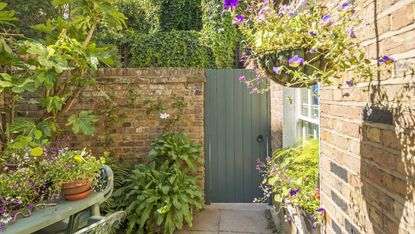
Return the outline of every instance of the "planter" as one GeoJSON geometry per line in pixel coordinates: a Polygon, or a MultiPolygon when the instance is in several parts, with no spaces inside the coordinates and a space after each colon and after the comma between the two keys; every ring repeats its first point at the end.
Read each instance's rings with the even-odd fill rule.
{"type": "Polygon", "coordinates": [[[274,67],[279,67],[284,66],[290,69],[288,60],[296,55],[300,56],[306,61],[313,61],[309,64],[305,63],[301,66],[297,68],[292,68],[293,71],[297,69],[306,74],[312,74],[316,70],[315,67],[320,69],[323,65],[323,56],[319,53],[310,53],[309,50],[301,48],[297,48],[291,49],[282,50],[278,52],[274,52],[268,53],[258,56],[256,62],[258,67],[265,75],[267,77],[275,82],[284,86],[295,87],[308,87],[318,82],[320,77],[316,77],[315,79],[295,80],[293,76],[285,71],[280,72],[280,74],[276,74],[273,70],[274,67]]]}
{"type": "Polygon", "coordinates": [[[64,196],[65,199],[71,201],[80,200],[87,197],[91,192],[91,180],[83,179],[85,180],[77,180],[72,182],[64,183],[62,185],[62,192],[64,196]]]}

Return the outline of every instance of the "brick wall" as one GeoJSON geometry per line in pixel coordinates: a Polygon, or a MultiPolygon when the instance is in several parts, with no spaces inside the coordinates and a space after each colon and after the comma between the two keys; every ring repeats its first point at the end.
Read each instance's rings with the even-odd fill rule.
{"type": "MultiPolygon", "coordinates": [[[[57,144],[78,148],[89,147],[96,155],[108,149],[114,157],[132,160],[138,163],[145,162],[152,142],[163,133],[167,126],[167,121],[160,119],[160,111],[156,110],[146,113],[149,108],[144,105],[146,101],[151,100],[155,103],[160,102],[165,108],[164,112],[176,116],[177,109],[171,107],[174,97],[182,98],[185,105],[182,116],[179,121],[173,124],[170,129],[176,131],[185,131],[190,138],[203,146],[204,132],[204,83],[206,79],[202,69],[184,68],[150,68],[146,69],[100,69],[96,76],[97,85],[85,88],[69,114],[76,114],[83,110],[90,110],[100,119],[95,125],[96,131],[94,136],[76,135],[66,128],[58,139],[57,144]],[[110,102],[106,97],[110,97],[110,102]]],[[[39,116],[39,110],[30,105],[19,105],[19,115],[32,116],[39,116]]],[[[67,116],[62,117],[60,126],[64,128],[67,116]]]]}
{"type": "Polygon", "coordinates": [[[415,113],[415,98],[415,0],[375,0],[365,1],[357,1],[363,8],[362,14],[363,20],[362,26],[357,32],[371,59],[388,54],[398,60],[393,66],[387,67],[382,65],[380,71],[372,81],[360,83],[353,87],[321,87],[321,176],[322,206],[327,210],[328,216],[325,233],[415,233],[415,113]]]}
{"type": "Polygon", "coordinates": [[[283,115],[283,86],[280,85],[275,83],[276,82],[271,81],[270,92],[270,97],[271,105],[270,103],[271,115],[271,146],[273,151],[282,147],[283,115]]]}

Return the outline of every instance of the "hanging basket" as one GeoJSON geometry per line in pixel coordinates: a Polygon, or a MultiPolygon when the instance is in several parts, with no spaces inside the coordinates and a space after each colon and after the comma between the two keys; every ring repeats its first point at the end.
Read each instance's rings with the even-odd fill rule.
{"type": "Polygon", "coordinates": [[[258,67],[266,77],[281,85],[291,87],[307,87],[311,86],[319,81],[318,78],[313,79],[295,80],[292,74],[287,73],[286,71],[282,71],[278,74],[273,71],[273,67],[279,67],[284,66],[288,68],[293,70],[297,69],[301,69],[301,72],[312,75],[315,70],[317,70],[313,67],[320,68],[323,66],[323,57],[321,53],[310,53],[308,49],[298,48],[290,49],[282,50],[278,52],[268,53],[262,55],[258,57],[256,61],[258,67]],[[303,65],[297,68],[289,68],[289,59],[296,55],[304,58],[305,62],[303,65]],[[308,61],[313,61],[309,64],[308,61]]]}

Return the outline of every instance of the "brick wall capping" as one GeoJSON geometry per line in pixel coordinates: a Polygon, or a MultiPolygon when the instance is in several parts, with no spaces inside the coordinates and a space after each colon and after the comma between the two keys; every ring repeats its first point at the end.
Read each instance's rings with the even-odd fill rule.
{"type": "Polygon", "coordinates": [[[103,68],[98,70],[95,76],[98,81],[100,78],[104,77],[107,79],[121,78],[125,79],[132,78],[139,79],[140,81],[151,80],[161,80],[159,81],[151,81],[155,83],[176,82],[180,83],[183,82],[205,82],[206,78],[204,73],[204,69],[196,68],[103,68]]]}

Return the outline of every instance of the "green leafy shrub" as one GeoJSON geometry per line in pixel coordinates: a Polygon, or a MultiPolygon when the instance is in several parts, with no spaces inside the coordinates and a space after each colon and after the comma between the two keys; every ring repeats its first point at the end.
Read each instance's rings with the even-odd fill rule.
{"type": "Polygon", "coordinates": [[[200,30],[202,27],[202,21],[201,17],[202,13],[200,0],[139,0],[141,1],[133,0],[121,0],[116,3],[118,7],[128,19],[127,24],[130,29],[137,32],[147,33],[158,32],[162,31],[167,32],[177,30],[200,30]]]}
{"type": "Polygon", "coordinates": [[[211,68],[215,67],[214,57],[211,49],[203,44],[200,39],[200,33],[193,31],[173,31],[171,32],[159,32],[151,34],[132,33],[125,39],[121,42],[121,45],[125,45],[129,47],[129,67],[190,67],[211,68]]]}
{"type": "Polygon", "coordinates": [[[192,223],[193,214],[202,208],[202,202],[204,194],[202,188],[198,185],[199,177],[194,175],[197,165],[203,161],[199,158],[200,150],[200,146],[190,141],[185,133],[176,133],[170,132],[165,134],[153,143],[154,149],[150,152],[151,158],[149,163],[145,165],[139,165],[133,170],[128,173],[121,168],[120,174],[123,178],[120,181],[119,188],[114,191],[113,198],[114,202],[110,209],[121,210],[126,210],[127,214],[127,232],[150,233],[158,232],[169,233],[173,233],[177,229],[181,229],[185,223],[191,227],[192,223]],[[193,165],[186,168],[185,165],[193,165]]]}
{"type": "Polygon", "coordinates": [[[235,53],[239,42],[241,38],[239,32],[236,27],[231,26],[232,21],[231,17],[227,16],[222,16],[223,8],[223,0],[202,0],[203,17],[202,18],[203,23],[202,36],[202,40],[204,44],[212,48],[215,60],[215,68],[231,68],[235,67],[236,58],[235,53]]]}
{"type": "Polygon", "coordinates": [[[258,162],[257,168],[261,171],[265,178],[261,186],[265,196],[259,201],[267,201],[269,197],[273,196],[274,201],[278,202],[280,208],[284,208],[289,204],[299,207],[307,213],[313,224],[323,221],[323,210],[320,206],[320,193],[318,188],[319,170],[319,141],[315,139],[309,140],[295,147],[277,150],[273,154],[273,158],[268,158],[266,162],[258,162]]]}

